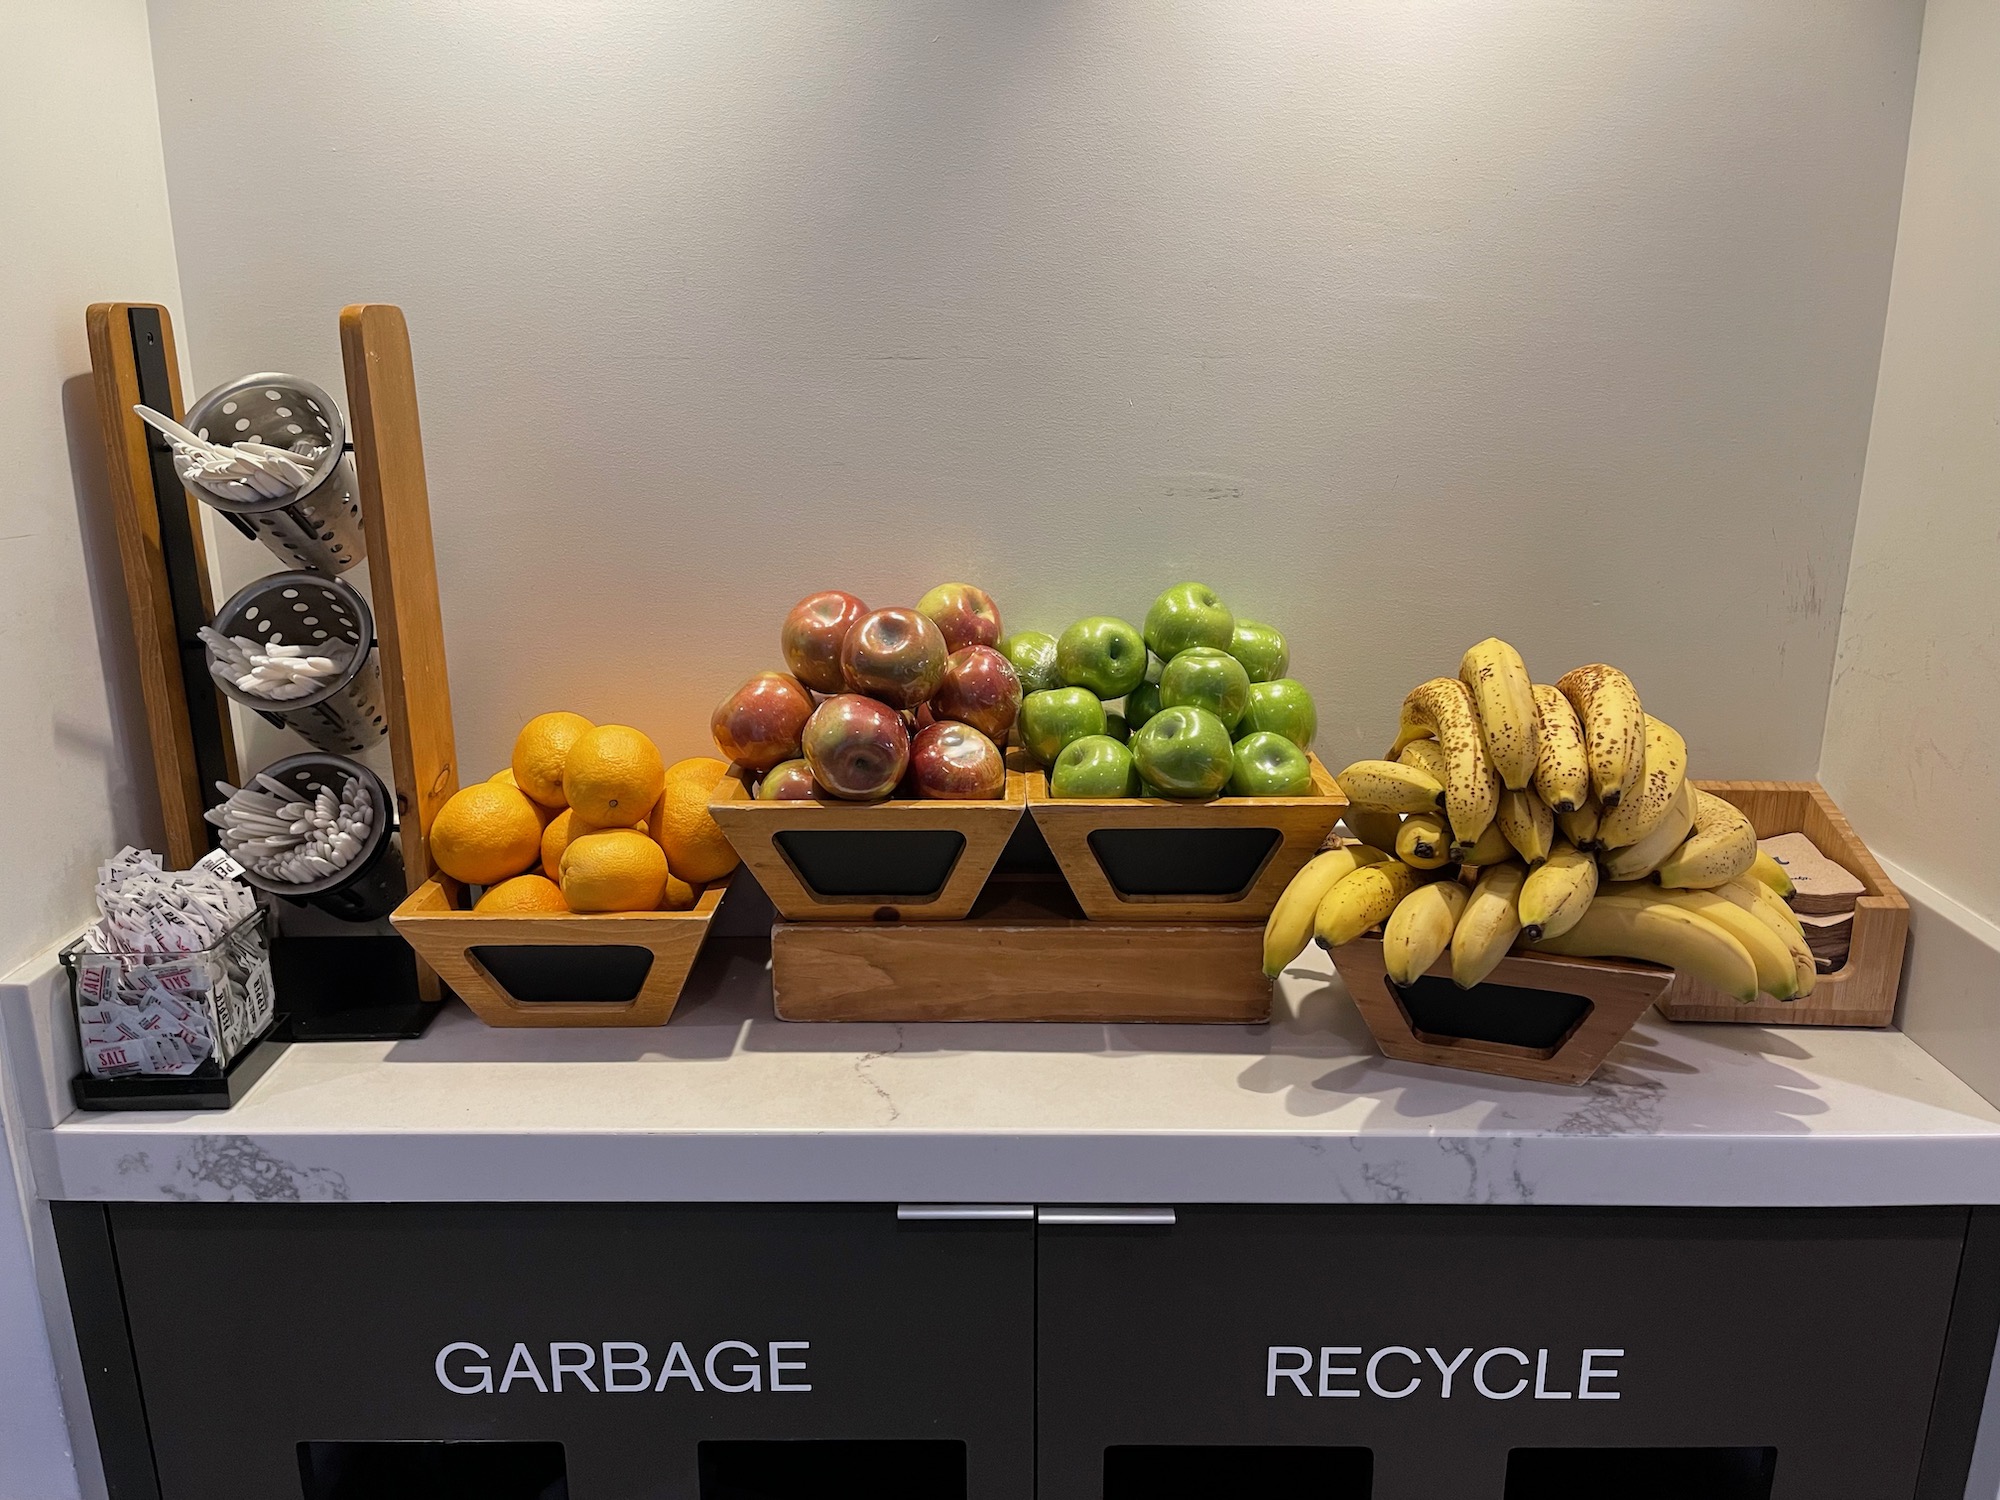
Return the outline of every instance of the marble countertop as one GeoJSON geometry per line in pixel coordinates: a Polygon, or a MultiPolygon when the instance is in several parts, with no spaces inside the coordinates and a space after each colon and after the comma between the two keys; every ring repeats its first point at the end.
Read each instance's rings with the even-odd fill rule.
{"type": "MultiPolygon", "coordinates": [[[[1672,1025],[1650,1012],[1588,1086],[1530,1084],[1383,1059],[1317,950],[1281,979],[1271,1026],[787,1025],[771,1016],[765,948],[753,940],[710,944],[669,1027],[644,1030],[490,1030],[454,1004],[419,1041],[295,1045],[235,1110],[173,1114],[69,1114],[51,1078],[45,1125],[29,1132],[37,1189],[48,1199],[332,1201],[803,1201],[1199,1203],[1228,1202],[1788,1206],[2000,1202],[2000,1114],[1901,1033],[1672,1025]]],[[[12,1004],[35,1007],[34,986],[15,984],[12,1004]]]]}

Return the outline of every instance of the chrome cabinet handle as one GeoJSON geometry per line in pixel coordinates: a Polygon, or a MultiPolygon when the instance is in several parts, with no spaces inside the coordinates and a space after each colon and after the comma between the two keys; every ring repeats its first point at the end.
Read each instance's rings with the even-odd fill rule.
{"type": "Polygon", "coordinates": [[[1027,1221],[1035,1218],[1035,1207],[1025,1204],[898,1204],[897,1217],[899,1221],[1027,1221]]]}
{"type": "Polygon", "coordinates": [[[1171,1227],[1177,1222],[1175,1209],[1169,1206],[1047,1206],[1036,1209],[1037,1225],[1064,1226],[1171,1227]]]}

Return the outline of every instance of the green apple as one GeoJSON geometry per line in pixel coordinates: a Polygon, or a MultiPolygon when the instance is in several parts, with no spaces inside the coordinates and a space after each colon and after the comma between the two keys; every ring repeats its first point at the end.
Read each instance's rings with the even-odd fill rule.
{"type": "Polygon", "coordinates": [[[1268,731],[1282,735],[1303,750],[1309,749],[1317,729],[1316,707],[1308,690],[1295,679],[1281,678],[1274,681],[1250,684],[1248,705],[1238,725],[1238,734],[1268,731]]]}
{"type": "Polygon", "coordinates": [[[1248,706],[1251,683],[1243,665],[1224,651],[1196,646],[1178,654],[1168,661],[1158,690],[1162,707],[1200,707],[1215,715],[1232,735],[1248,706]]]}
{"type": "Polygon", "coordinates": [[[1153,682],[1143,682],[1129,693],[1124,701],[1124,716],[1130,728],[1135,731],[1162,708],[1159,686],[1153,682]]]}
{"type": "Polygon", "coordinates": [[[1141,777],[1164,796],[1188,799],[1215,797],[1226,787],[1234,771],[1233,747],[1228,731],[1214,714],[1198,706],[1165,707],[1132,736],[1131,753],[1141,777]]]}
{"type": "Polygon", "coordinates": [[[1257,731],[1245,736],[1234,745],[1234,767],[1228,786],[1230,795],[1250,797],[1293,797],[1307,795],[1312,789],[1311,767],[1305,751],[1283,735],[1268,731],[1257,731]]]}
{"type": "Polygon", "coordinates": [[[1099,616],[1077,621],[1064,631],[1057,644],[1057,669],[1064,686],[1086,688],[1105,701],[1124,697],[1144,680],[1147,651],[1138,631],[1124,621],[1113,617],[1099,616]]]}
{"type": "Polygon", "coordinates": [[[1129,743],[1130,731],[1128,721],[1121,712],[1107,712],[1107,724],[1106,735],[1122,743],[1129,743]]]}
{"type": "Polygon", "coordinates": [[[1037,691],[1024,697],[1017,721],[1021,743],[1041,766],[1050,767],[1067,745],[1085,736],[1104,736],[1108,721],[1101,700],[1084,688],[1070,687],[1037,691]]]}
{"type": "Polygon", "coordinates": [[[1272,681],[1284,677],[1289,669],[1289,649],[1285,636],[1274,627],[1249,620],[1237,620],[1228,652],[1241,663],[1252,683],[1272,681]]]}
{"type": "Polygon", "coordinates": [[[1233,638],[1235,620],[1229,609],[1209,586],[1188,581],[1166,590],[1153,602],[1146,617],[1144,635],[1148,648],[1169,663],[1178,653],[1197,646],[1226,651],[1233,638]]]}
{"type": "Polygon", "coordinates": [[[1036,631],[1020,631],[1007,636],[999,642],[998,648],[1014,668],[1024,694],[1060,687],[1062,683],[1056,669],[1056,639],[1048,633],[1036,631]]]}
{"type": "Polygon", "coordinates": [[[1056,798],[1123,798],[1135,795],[1138,786],[1132,755],[1125,745],[1106,735],[1091,735],[1072,741],[1060,753],[1050,774],[1050,794],[1056,798]]]}

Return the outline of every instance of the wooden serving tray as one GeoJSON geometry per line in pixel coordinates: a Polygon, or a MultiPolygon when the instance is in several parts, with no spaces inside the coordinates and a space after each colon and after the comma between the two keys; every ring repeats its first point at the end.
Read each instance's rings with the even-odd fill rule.
{"type": "Polygon", "coordinates": [[[670,1019],[727,883],[708,886],[693,910],[586,914],[483,914],[458,908],[462,889],[446,877],[433,877],[390,915],[396,929],[484,1023],[497,1027],[632,1027],[664,1025],[670,1019]]]}
{"type": "Polygon", "coordinates": [[[951,921],[970,913],[1025,810],[1028,778],[1018,765],[1010,765],[1004,797],[995,801],[892,800],[866,804],[827,799],[760,802],[753,798],[744,772],[733,771],[716,785],[708,810],[784,919],[792,922],[951,921]]]}
{"type": "Polygon", "coordinates": [[[1848,960],[1838,971],[1819,975],[1811,996],[1784,1003],[1762,997],[1747,1006],[1684,974],[1658,1006],[1669,1019],[1682,1022],[1729,1022],[1771,1025],[1833,1025],[1887,1027],[1893,1023],[1908,927],[1909,904],[1888,878],[1821,784],[1812,781],[1697,781],[1697,786],[1736,805],[1750,819],[1759,839],[1803,831],[1821,852],[1863,883],[1864,893],[1856,901],[1848,960]]]}
{"type": "Polygon", "coordinates": [[[1222,797],[1203,802],[1153,798],[1059,799],[1050,796],[1047,775],[1038,770],[1028,774],[1027,805],[1087,918],[1098,922],[1263,922],[1297,871],[1321,848],[1348,804],[1319,758],[1311,755],[1315,791],[1307,796],[1275,798],[1222,797]]]}
{"type": "Polygon", "coordinates": [[[1502,960],[1485,983],[1463,992],[1452,985],[1449,953],[1434,965],[1408,995],[1387,980],[1380,934],[1371,934],[1332,950],[1337,971],[1385,1057],[1535,1081],[1577,1085],[1587,1081],[1648,1008],[1676,982],[1674,970],[1632,961],[1571,958],[1552,954],[1515,953],[1502,960]],[[1535,992],[1529,995],[1509,994],[1508,989],[1535,992]]]}
{"type": "Polygon", "coordinates": [[[966,920],[952,923],[776,923],[771,937],[774,1006],[780,1019],[792,1021],[1015,1021],[1260,1023],[1268,1020],[1272,985],[1261,974],[1262,926],[1252,923],[1123,923],[1086,920],[1064,882],[1054,877],[999,876],[966,920]]]}

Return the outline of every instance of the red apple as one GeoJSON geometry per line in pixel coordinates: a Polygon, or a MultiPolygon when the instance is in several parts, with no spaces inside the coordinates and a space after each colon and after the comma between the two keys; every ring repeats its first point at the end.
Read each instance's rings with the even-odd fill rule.
{"type": "Polygon", "coordinates": [[[782,652],[793,674],[809,688],[821,693],[836,694],[844,690],[840,651],[852,627],[869,612],[866,604],[854,595],[838,590],[816,592],[799,601],[786,616],[781,632],[782,652]]]}
{"type": "Polygon", "coordinates": [[[924,798],[966,800],[998,800],[1005,788],[1004,758],[992,739],[965,723],[942,721],[919,733],[910,752],[910,770],[917,794],[924,798]]]}
{"type": "Polygon", "coordinates": [[[795,800],[808,800],[814,798],[818,792],[809,764],[803,759],[786,760],[766,774],[759,783],[755,795],[758,801],[795,800]]]}
{"type": "Polygon", "coordinates": [[[963,721],[997,743],[1004,744],[1018,714],[1023,695],[1018,675],[1006,657],[991,646],[975,645],[955,651],[947,660],[944,676],[928,707],[938,721],[963,721]]]}
{"type": "Polygon", "coordinates": [[[1002,635],[1001,617],[994,599],[982,589],[965,583],[945,583],[930,590],[918,601],[917,610],[937,625],[952,653],[973,645],[995,646],[1002,635]]]}
{"type": "Polygon", "coordinates": [[[826,700],[814,711],[804,730],[803,749],[814,779],[825,792],[843,799],[869,801],[887,797],[896,787],[910,761],[910,738],[897,711],[869,697],[844,693],[826,700]]]}
{"type": "Polygon", "coordinates": [[[851,628],[842,648],[842,670],[847,690],[880,700],[896,708],[911,709],[931,698],[942,677],[948,653],[943,635],[926,617],[911,609],[891,608],[868,613],[851,628]]]}
{"type": "Polygon", "coordinates": [[[802,731],[814,711],[812,697],[796,679],[777,672],[761,672],[744,683],[717,707],[711,717],[711,732],[724,756],[759,773],[800,755],[802,731]]]}

